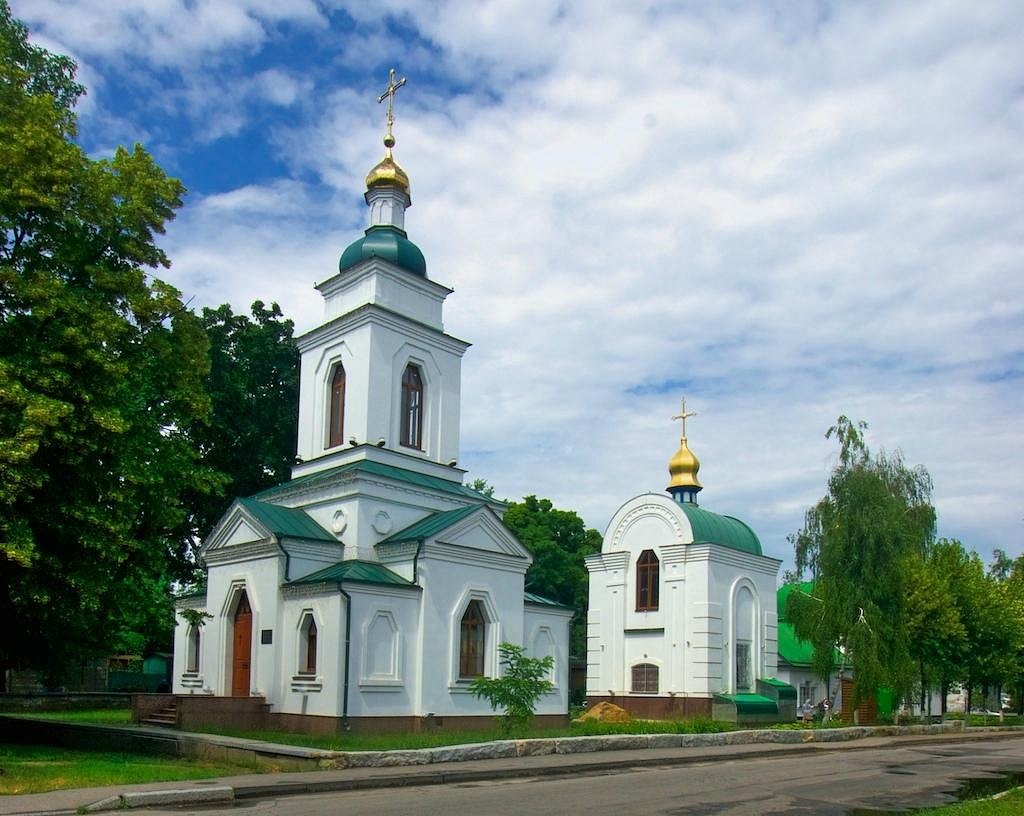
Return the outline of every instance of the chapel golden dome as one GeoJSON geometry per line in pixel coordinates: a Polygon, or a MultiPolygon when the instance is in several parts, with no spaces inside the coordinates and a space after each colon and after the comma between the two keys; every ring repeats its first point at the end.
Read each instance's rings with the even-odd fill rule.
{"type": "Polygon", "coordinates": [[[366,177],[367,190],[378,185],[394,185],[400,187],[408,196],[410,192],[409,177],[393,158],[391,147],[387,146],[385,157],[378,164],[374,166],[366,177]]]}
{"type": "Polygon", "coordinates": [[[669,462],[669,471],[671,478],[667,489],[678,488],[702,488],[697,476],[700,466],[699,460],[688,447],[685,435],[680,441],[680,447],[669,462]]]}

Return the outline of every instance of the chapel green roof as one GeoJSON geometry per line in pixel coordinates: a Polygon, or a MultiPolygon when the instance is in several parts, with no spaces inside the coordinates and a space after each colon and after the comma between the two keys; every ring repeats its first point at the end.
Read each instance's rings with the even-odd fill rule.
{"type": "Polygon", "coordinates": [[[413,541],[422,541],[439,533],[481,508],[483,504],[474,504],[463,507],[435,513],[383,539],[380,543],[393,543],[413,541]]]}
{"type": "Polygon", "coordinates": [[[367,229],[364,236],[348,246],[341,255],[339,262],[339,272],[343,272],[361,262],[377,256],[419,277],[426,278],[426,261],[420,249],[407,238],[405,231],[392,225],[374,225],[367,229]]]}
{"type": "Polygon", "coordinates": [[[412,587],[417,585],[380,564],[375,562],[353,559],[339,562],[297,579],[290,581],[289,584],[306,584],[348,582],[412,587]]]}
{"type": "Polygon", "coordinates": [[[301,509],[284,507],[250,498],[238,498],[239,504],[252,515],[275,536],[323,541],[337,543],[337,538],[322,527],[301,509]]]}
{"type": "Polygon", "coordinates": [[[475,500],[480,503],[494,503],[494,500],[457,482],[393,466],[367,460],[358,460],[294,479],[269,488],[257,494],[252,498],[261,498],[270,497],[289,489],[310,486],[333,479],[337,475],[349,472],[359,472],[382,477],[475,500]]]}
{"type": "Polygon", "coordinates": [[[757,555],[763,554],[760,542],[757,536],[749,526],[740,520],[730,516],[719,515],[689,503],[682,503],[678,505],[686,515],[692,528],[694,543],[715,543],[735,550],[757,555]]]}

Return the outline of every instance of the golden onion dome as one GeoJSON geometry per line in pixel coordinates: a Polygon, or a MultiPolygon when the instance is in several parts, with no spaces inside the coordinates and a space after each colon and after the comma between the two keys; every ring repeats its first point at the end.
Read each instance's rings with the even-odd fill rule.
{"type": "Polygon", "coordinates": [[[689,487],[702,488],[696,476],[700,467],[699,460],[688,447],[686,437],[683,436],[680,441],[680,447],[669,463],[669,472],[671,477],[668,489],[679,487],[685,488],[689,487]]]}
{"type": "Polygon", "coordinates": [[[371,170],[366,178],[367,189],[380,185],[394,185],[400,187],[408,196],[410,192],[409,179],[406,173],[394,160],[390,145],[386,151],[385,157],[375,166],[371,170]]]}

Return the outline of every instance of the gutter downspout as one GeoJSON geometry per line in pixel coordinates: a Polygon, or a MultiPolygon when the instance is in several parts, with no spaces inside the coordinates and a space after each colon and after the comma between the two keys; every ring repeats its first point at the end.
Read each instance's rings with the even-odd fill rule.
{"type": "Polygon", "coordinates": [[[290,580],[290,554],[283,546],[280,542],[280,540],[275,538],[276,545],[285,558],[285,571],[284,578],[286,582],[290,580]]]}
{"type": "Polygon", "coordinates": [[[342,713],[343,727],[347,730],[349,729],[348,716],[350,673],[351,620],[352,599],[343,587],[341,582],[338,582],[338,589],[345,600],[346,617],[344,649],[344,661],[342,707],[342,713]]]}
{"type": "Polygon", "coordinates": [[[413,572],[412,583],[418,586],[418,562],[424,542],[424,538],[420,538],[417,542],[417,546],[413,561],[413,572]]]}

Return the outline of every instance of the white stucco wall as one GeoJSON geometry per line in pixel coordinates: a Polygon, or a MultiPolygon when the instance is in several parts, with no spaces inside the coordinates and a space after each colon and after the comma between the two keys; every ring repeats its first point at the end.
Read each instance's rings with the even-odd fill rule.
{"type": "Polygon", "coordinates": [[[594,696],[631,694],[631,667],[643,663],[658,666],[659,695],[674,694],[700,696],[736,691],[735,645],[737,641],[736,603],[744,587],[754,600],[741,639],[751,643],[752,680],[775,676],[777,660],[777,617],[775,611],[775,585],[779,562],[775,559],[750,554],[716,544],[694,544],[691,525],[682,509],[668,495],[644,494],[628,501],[614,515],[605,534],[601,553],[587,559],[590,581],[588,625],[587,693],[594,696]],[[652,550],[659,560],[659,601],[657,610],[637,610],[637,561],[644,550],[652,550]]]}

